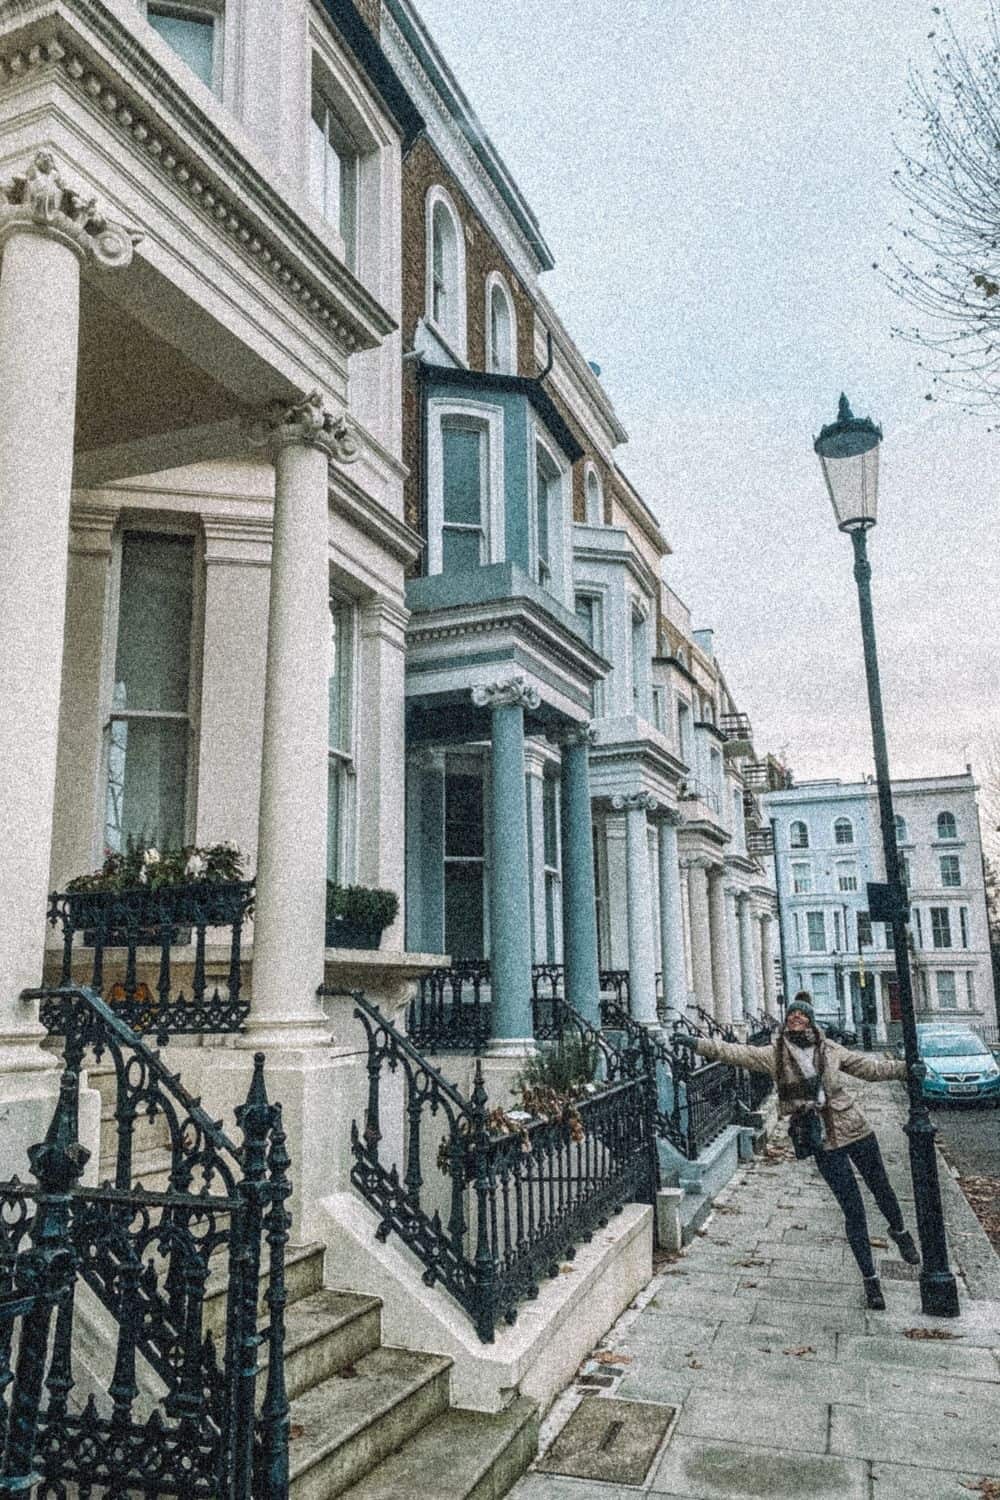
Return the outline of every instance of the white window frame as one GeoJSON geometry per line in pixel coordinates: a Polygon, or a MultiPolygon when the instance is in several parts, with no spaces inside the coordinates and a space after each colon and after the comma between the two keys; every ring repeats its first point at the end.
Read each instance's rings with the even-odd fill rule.
{"type": "Polygon", "coordinates": [[[905,844],[909,842],[908,826],[906,818],[900,814],[894,814],[894,826],[897,844],[905,844]]]}
{"type": "Polygon", "coordinates": [[[694,735],[694,724],[692,704],[684,695],[677,693],[675,697],[675,720],[677,727],[677,746],[680,759],[690,772],[695,772],[695,759],[696,749],[694,735]]]}
{"type": "Polygon", "coordinates": [[[953,813],[947,810],[942,810],[937,814],[935,826],[937,840],[944,842],[958,841],[959,835],[957,819],[953,813]],[[953,832],[941,832],[941,826],[942,819],[946,819],[953,832]]]}
{"type": "Polygon", "coordinates": [[[832,977],[829,971],[809,972],[810,991],[817,1013],[821,1008],[821,1001],[825,1013],[829,1015],[831,1006],[835,1006],[837,998],[831,981],[832,977]],[[820,981],[820,989],[817,988],[817,981],[820,981]],[[821,992],[823,985],[826,989],[821,992]]]}
{"type": "Polygon", "coordinates": [[[529,447],[530,463],[529,486],[529,569],[531,578],[539,583],[538,516],[537,480],[539,453],[553,473],[548,485],[548,559],[549,581],[541,586],[570,608],[573,591],[572,566],[572,534],[571,471],[563,456],[555,449],[539,424],[529,418],[529,447]]]}
{"type": "Polygon", "coordinates": [[[604,524],[604,504],[603,487],[600,475],[594,463],[588,460],[584,468],[584,501],[585,523],[589,526],[596,527],[604,524]]]}
{"type": "Polygon", "coordinates": [[[450,196],[440,184],[433,184],[428,190],[425,201],[425,238],[426,260],[425,285],[425,322],[446,348],[463,365],[467,359],[467,328],[468,318],[465,240],[462,220],[450,196]],[[441,322],[435,316],[434,227],[435,211],[438,207],[450,217],[455,240],[456,263],[454,295],[456,305],[454,315],[441,322]]]}
{"type": "Polygon", "coordinates": [[[959,946],[963,949],[968,949],[970,945],[969,938],[970,934],[969,909],[966,905],[959,906],[959,937],[960,941],[959,946]]]}
{"type": "Polygon", "coordinates": [[[516,311],[512,294],[504,278],[497,271],[491,271],[486,279],[485,294],[485,317],[486,368],[488,372],[504,375],[516,375],[518,363],[518,335],[516,311]],[[498,360],[493,335],[493,301],[495,295],[500,295],[506,306],[510,346],[508,368],[502,368],[498,360]]]}
{"type": "Polygon", "coordinates": [[[966,991],[967,1009],[972,1010],[976,1009],[975,979],[974,971],[968,968],[965,972],[966,991]]]}
{"type": "Polygon", "coordinates": [[[562,962],[562,903],[561,846],[561,791],[559,779],[556,775],[542,775],[543,816],[542,859],[544,889],[546,962],[562,962]],[[555,864],[549,864],[546,857],[545,840],[545,800],[548,795],[553,799],[555,828],[555,864]],[[551,922],[551,945],[548,939],[551,922]]]}
{"type": "Polygon", "coordinates": [[[166,721],[186,721],[188,728],[184,807],[184,844],[193,842],[196,828],[199,770],[201,686],[204,640],[205,572],[203,535],[175,518],[140,518],[116,525],[112,535],[108,585],[103,623],[99,719],[99,780],[96,789],[92,839],[93,863],[100,864],[104,858],[111,722],[115,719],[127,718],[166,721]],[[187,712],[136,711],[131,714],[115,711],[114,694],[124,537],[129,533],[190,539],[192,543],[192,608],[187,712]]]}
{"type": "Polygon", "coordinates": [[[833,838],[834,846],[838,848],[855,847],[854,827],[852,819],[842,814],[833,823],[833,838]],[[840,838],[838,832],[846,824],[849,836],[845,839],[840,838]]]}
{"type": "Polygon", "coordinates": [[[947,906],[930,907],[931,937],[932,948],[941,951],[946,951],[954,948],[954,934],[951,919],[951,908],[947,906]],[[943,922],[935,923],[935,913],[944,913],[943,922]],[[948,942],[937,942],[938,935],[947,936],[948,942]]]}
{"type": "Polygon", "coordinates": [[[939,855],[939,866],[940,884],[942,889],[960,889],[963,883],[960,855],[952,853],[939,855]],[[957,880],[945,880],[945,861],[953,862],[958,876],[957,880]]]}
{"type": "Polygon", "coordinates": [[[955,969],[937,969],[935,976],[935,986],[937,1009],[942,1010],[952,1011],[958,1009],[958,989],[955,969]],[[942,979],[950,979],[952,986],[951,1000],[949,1004],[943,1003],[942,990],[942,979]]]}
{"type": "MultiPolygon", "coordinates": [[[[575,617],[577,601],[582,598],[587,599],[592,605],[593,636],[592,649],[600,655],[605,655],[605,591],[597,585],[583,584],[574,588],[573,607],[575,617]]],[[[605,678],[593,683],[592,696],[592,713],[595,718],[602,716],[605,710],[605,678]]]]}
{"type": "Polygon", "coordinates": [[[807,951],[811,953],[828,951],[827,946],[826,917],[825,909],[815,909],[805,912],[806,924],[807,951]],[[809,919],[813,917],[819,917],[823,925],[823,935],[822,946],[817,948],[813,943],[811,929],[813,925],[809,919]]]}
{"type": "MultiPolygon", "coordinates": [[[[188,67],[188,72],[217,97],[221,99],[231,70],[226,65],[226,17],[227,5],[226,0],[153,0],[153,8],[180,19],[211,20],[213,24],[212,73],[211,83],[207,84],[188,67]]],[[[150,27],[149,14],[150,0],[138,0],[140,12],[150,27]]],[[[159,39],[171,52],[183,66],[187,67],[183,59],[158,32],[159,39]]]]}
{"type": "Polygon", "coordinates": [[[361,204],[363,173],[363,152],[348,121],[344,117],[343,100],[333,96],[337,92],[314,65],[310,94],[309,148],[309,195],[314,211],[334,237],[341,258],[351,271],[357,271],[362,253],[361,204]],[[329,217],[325,203],[318,202],[312,177],[312,132],[315,126],[315,104],[318,97],[325,111],[324,130],[324,149],[337,155],[338,161],[349,160],[353,174],[353,225],[349,236],[344,235],[342,187],[338,187],[338,203],[340,210],[336,221],[329,217]],[[335,121],[336,131],[344,141],[343,149],[330,141],[330,121],[335,121]]]}
{"type": "Polygon", "coordinates": [[[629,701],[626,711],[645,720],[649,719],[651,708],[649,701],[652,655],[650,639],[650,620],[651,614],[647,600],[637,593],[628,592],[628,625],[629,701]],[[641,656],[637,656],[636,646],[637,640],[641,643],[641,656]]]}
{"type": "MultiPolygon", "coordinates": [[[[336,749],[327,744],[327,761],[336,760],[344,774],[340,780],[340,807],[338,811],[338,826],[339,842],[335,864],[340,884],[352,884],[356,878],[357,862],[357,818],[358,806],[357,783],[358,708],[360,640],[360,614],[357,601],[331,586],[328,596],[331,619],[334,605],[346,613],[346,659],[339,664],[342,700],[345,705],[346,730],[343,747],[336,749]]],[[[328,872],[330,867],[328,850],[328,872]]]]}
{"type": "Polygon", "coordinates": [[[450,421],[480,428],[486,436],[487,454],[484,468],[488,492],[483,496],[482,513],[485,533],[483,565],[503,561],[505,542],[504,507],[504,417],[503,408],[460,399],[432,398],[428,403],[427,505],[428,509],[427,545],[428,575],[442,574],[444,510],[443,428],[450,421]]]}
{"type": "MultiPolygon", "coordinates": [[[[476,756],[477,764],[472,765],[469,758],[458,752],[444,755],[442,814],[442,931],[446,917],[446,906],[444,900],[444,874],[449,865],[479,866],[482,887],[483,910],[481,940],[481,952],[485,957],[491,953],[490,917],[489,913],[491,881],[490,851],[491,843],[489,818],[490,812],[491,785],[489,764],[476,756]],[[450,766],[452,775],[462,775],[479,778],[481,790],[481,811],[483,835],[483,855],[450,855],[447,851],[447,779],[450,766]]],[[[447,932],[442,933],[447,943],[447,932]]]]}
{"type": "Polygon", "coordinates": [[[804,819],[795,819],[790,822],[789,829],[789,849],[810,849],[810,836],[808,824],[804,819]],[[804,841],[796,842],[794,836],[796,828],[804,831],[804,841]]]}
{"type": "Polygon", "coordinates": [[[838,892],[857,892],[859,888],[858,881],[858,871],[856,863],[852,861],[838,861],[836,865],[837,886],[838,892]]]}

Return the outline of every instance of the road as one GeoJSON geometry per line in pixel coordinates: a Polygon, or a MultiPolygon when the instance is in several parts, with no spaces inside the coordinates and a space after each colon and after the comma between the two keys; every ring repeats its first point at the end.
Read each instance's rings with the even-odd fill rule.
{"type": "Polygon", "coordinates": [[[961,1106],[932,1108],[932,1117],[939,1132],[939,1138],[950,1160],[963,1175],[987,1176],[1000,1179],[1000,1110],[982,1107],[961,1106]]]}

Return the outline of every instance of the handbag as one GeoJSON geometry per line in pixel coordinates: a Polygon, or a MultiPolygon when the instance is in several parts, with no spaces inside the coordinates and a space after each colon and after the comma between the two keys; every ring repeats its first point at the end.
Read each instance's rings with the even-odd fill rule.
{"type": "Polygon", "coordinates": [[[795,1112],[789,1119],[788,1130],[796,1159],[804,1159],[815,1154],[818,1149],[822,1146],[825,1136],[822,1120],[817,1110],[807,1108],[795,1112]]]}

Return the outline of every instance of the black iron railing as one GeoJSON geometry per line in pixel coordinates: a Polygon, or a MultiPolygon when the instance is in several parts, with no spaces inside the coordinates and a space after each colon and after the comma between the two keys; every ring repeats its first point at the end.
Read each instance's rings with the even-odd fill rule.
{"type": "Polygon", "coordinates": [[[727,714],[721,714],[719,721],[719,728],[728,740],[752,741],[753,735],[750,721],[748,715],[742,712],[727,714]]]}
{"type": "Polygon", "coordinates": [[[672,1130],[685,1156],[693,1160],[727,1128],[739,1119],[742,1090],[740,1077],[737,1071],[720,1062],[708,1062],[681,1048],[675,1048],[673,1057],[674,1099],[672,1114],[672,1130]]]}
{"type": "Polygon", "coordinates": [[[54,1028],[65,1040],[65,1069],[56,1110],[44,1143],[29,1152],[35,1188],[14,1180],[0,1185],[0,1493],[38,1484],[54,1500],[77,1494],[174,1496],[189,1500],[286,1500],[288,1489],[288,1405],[284,1380],[284,1251],[290,1223],[284,1205],[291,1191],[280,1106],[268,1102],[259,1054],[246,1100],[236,1113],[243,1140],[237,1147],[159,1059],[92,990],[27,991],[54,1015],[54,1028]],[[114,1181],[94,1190],[77,1186],[87,1155],[76,1132],[80,1071],[88,1059],[110,1055],[115,1068],[117,1144],[114,1181]],[[116,1322],[112,1374],[99,1398],[72,1404],[75,1289],[82,1279],[116,1322]],[[133,1186],[133,1145],[139,1117],[164,1120],[170,1140],[168,1186],[162,1193],[133,1186]],[[221,1336],[205,1330],[206,1288],[215,1267],[226,1273],[221,1336]],[[140,1393],[136,1370],[140,1355],[160,1379],[166,1392],[149,1411],[150,1392],[140,1393]],[[258,1293],[264,1244],[268,1246],[267,1324],[258,1328],[258,1293]],[[260,1348],[267,1351],[267,1382],[259,1412],[254,1412],[260,1348]]]}
{"type": "Polygon", "coordinates": [[[770,827],[746,828],[746,840],[748,853],[756,857],[773,853],[774,849],[773,834],[770,827]]]}
{"type": "Polygon", "coordinates": [[[88,891],[54,892],[49,897],[49,922],[61,926],[63,941],[60,986],[73,984],[74,951],[89,947],[93,952],[85,985],[100,994],[133,1030],[165,1036],[189,1033],[228,1033],[242,1030],[250,1005],[241,998],[241,946],[243,926],[253,908],[254,881],[221,883],[197,879],[184,885],[148,890],[142,886],[122,891],[88,891]],[[206,935],[210,928],[229,929],[229,949],[224,987],[208,979],[206,960],[206,935]],[[191,944],[194,948],[189,995],[177,988],[172,968],[174,946],[191,944]]]}
{"type": "MultiPolygon", "coordinates": [[[[418,1050],[430,1052],[480,1051],[492,1037],[491,971],[488,959],[461,960],[446,968],[440,968],[421,978],[407,1014],[407,1034],[418,1050]]],[[[556,1040],[562,1033],[562,1012],[565,1001],[563,964],[545,963],[532,965],[532,1009],[535,1040],[556,1040]]],[[[629,971],[608,969],[599,971],[599,990],[627,1010],[630,1006],[629,971]]]]}
{"type": "Polygon", "coordinates": [[[648,1028],[637,1022],[612,1000],[606,999],[601,1002],[601,1026],[613,1034],[619,1033],[628,1039],[629,1045],[641,1059],[650,1082],[652,1115],[656,1134],[686,1155],[687,1139],[674,1108],[677,1101],[676,1056],[674,1049],[648,1028]]]}
{"type": "Polygon", "coordinates": [[[561,1263],[629,1201],[652,1202],[657,1180],[649,1082],[640,1057],[631,1049],[616,1049],[564,1004],[564,1019],[598,1055],[600,1082],[558,1119],[537,1119],[495,1110],[487,1096],[480,1059],[476,1061],[472,1093],[467,1099],[362,995],[354,992],[355,1014],[367,1034],[369,1088],[364,1120],[352,1127],[352,1183],[379,1214],[378,1238],[396,1235],[421,1260],[427,1285],[441,1284],[467,1312],[483,1342],[492,1342],[498,1321],[514,1322],[520,1300],[536,1296],[541,1277],[556,1275],[561,1263]],[[383,1085],[396,1073],[402,1075],[405,1130],[402,1146],[392,1149],[393,1121],[383,1115],[383,1085]]]}

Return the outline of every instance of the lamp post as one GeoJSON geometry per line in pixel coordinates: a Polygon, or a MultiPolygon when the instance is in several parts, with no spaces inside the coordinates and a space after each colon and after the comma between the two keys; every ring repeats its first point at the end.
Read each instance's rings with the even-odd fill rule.
{"type": "Polygon", "coordinates": [[[922,1094],[923,1067],[919,1058],[909,957],[908,932],[909,907],[901,878],[884,723],[870,583],[871,571],[867,550],[867,532],[877,521],[878,452],[883,432],[868,418],[855,418],[845,395],[841,395],[836,422],[823,427],[815,444],[839,529],[850,534],[854,551],[854,575],[857,583],[886,875],[885,887],[868,888],[871,914],[891,927],[900,1003],[910,1112],[906,1126],[922,1262],[920,1281],[922,1311],[929,1316],[950,1317],[959,1314],[957,1284],[948,1262],[935,1143],[936,1132],[922,1094]]]}

